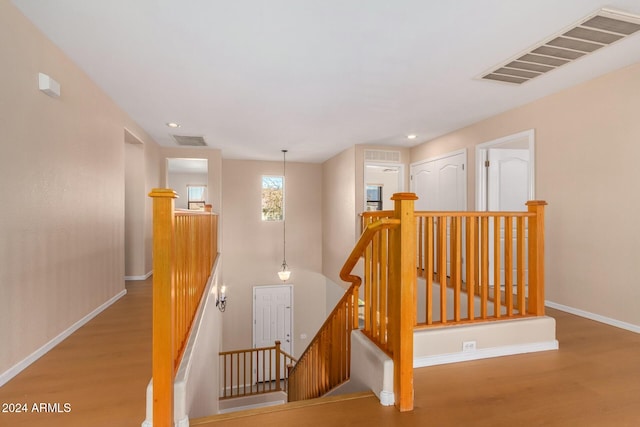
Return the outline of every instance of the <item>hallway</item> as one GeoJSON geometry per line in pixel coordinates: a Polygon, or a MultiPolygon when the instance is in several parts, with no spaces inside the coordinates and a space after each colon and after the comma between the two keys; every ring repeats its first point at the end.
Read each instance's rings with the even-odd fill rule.
{"type": "MultiPolygon", "coordinates": [[[[27,404],[29,413],[0,413],[0,426],[23,427],[101,427],[140,426],[145,417],[145,389],[151,377],[151,289],[152,277],[144,281],[132,281],[126,283],[127,294],[0,388],[0,404],[27,404]],[[41,403],[58,405],[61,412],[47,413],[32,412],[34,403],[39,407],[41,403]]],[[[52,410],[59,410],[53,405],[52,410]]]]}
{"type": "MultiPolygon", "coordinates": [[[[640,422],[640,335],[548,308],[547,313],[556,319],[560,350],[489,359],[418,369],[415,373],[415,411],[401,414],[391,407],[382,407],[372,395],[353,395],[350,400],[322,400],[303,405],[297,403],[236,415],[230,414],[192,421],[192,425],[244,426],[248,425],[279,426],[289,425],[304,426],[456,426],[637,426],[640,422]]],[[[34,403],[59,403],[62,411],[64,403],[70,403],[70,413],[0,413],[0,427],[139,427],[145,416],[145,389],[151,376],[151,278],[144,282],[127,282],[127,294],[117,302],[33,364],[0,389],[0,403],[27,403],[30,409],[34,403]]]]}

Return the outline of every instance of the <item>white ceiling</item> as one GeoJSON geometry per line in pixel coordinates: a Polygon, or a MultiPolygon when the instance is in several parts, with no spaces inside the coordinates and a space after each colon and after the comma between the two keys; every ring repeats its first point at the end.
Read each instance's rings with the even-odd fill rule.
{"type": "Polygon", "coordinates": [[[605,6],[640,15],[640,0],[545,0],[525,1],[503,0],[188,0],[59,0],[53,1],[13,0],[14,4],[100,86],[161,145],[176,146],[165,123],[173,121],[183,125],[174,133],[203,136],[211,147],[221,149],[224,158],[280,160],[282,147],[289,149],[287,160],[320,162],[355,144],[415,145],[496,114],[630,64],[640,62],[640,33],[519,86],[477,80],[479,75],[605,6]],[[405,135],[415,132],[418,138],[409,142],[405,135]]]}

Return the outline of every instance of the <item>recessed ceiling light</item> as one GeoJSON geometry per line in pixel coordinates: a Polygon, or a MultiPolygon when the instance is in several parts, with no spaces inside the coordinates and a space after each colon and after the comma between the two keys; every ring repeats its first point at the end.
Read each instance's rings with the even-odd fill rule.
{"type": "Polygon", "coordinates": [[[167,126],[171,128],[179,128],[181,125],[177,123],[173,122],[168,122],[170,123],[166,123],[167,126]]]}
{"type": "Polygon", "coordinates": [[[408,136],[407,134],[407,139],[408,139],[412,140],[417,138],[417,135],[413,134],[409,134],[408,136]]]}

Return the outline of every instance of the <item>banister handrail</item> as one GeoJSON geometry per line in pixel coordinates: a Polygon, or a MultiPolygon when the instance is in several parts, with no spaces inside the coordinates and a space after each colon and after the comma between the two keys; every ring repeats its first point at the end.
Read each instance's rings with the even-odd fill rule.
{"type": "Polygon", "coordinates": [[[358,276],[351,274],[355,266],[377,233],[384,229],[396,227],[401,223],[396,219],[383,218],[367,226],[341,269],[340,278],[352,284],[336,305],[290,372],[290,378],[289,401],[319,397],[350,378],[350,332],[358,327],[358,292],[362,279],[358,276]],[[298,371],[307,368],[320,376],[309,381],[305,378],[306,383],[302,385],[303,379],[298,378],[298,371]],[[326,354],[319,354],[320,349],[324,350],[326,354]]]}
{"type": "Polygon", "coordinates": [[[353,286],[356,282],[358,287],[362,280],[359,276],[355,276],[350,274],[357,263],[364,253],[365,249],[371,242],[375,234],[382,229],[387,229],[398,226],[400,224],[400,220],[392,218],[383,218],[366,226],[358,241],[343,266],[340,272],[340,277],[343,281],[352,283],[353,286]]]}

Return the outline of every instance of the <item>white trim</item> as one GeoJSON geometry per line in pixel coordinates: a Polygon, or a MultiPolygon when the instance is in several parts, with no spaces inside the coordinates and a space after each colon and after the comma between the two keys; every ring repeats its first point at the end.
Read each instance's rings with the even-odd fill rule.
{"type": "Polygon", "coordinates": [[[150,271],[144,275],[128,276],[126,276],[124,277],[125,281],[142,281],[147,279],[152,275],[152,271],[150,271]]]}
{"type": "Polygon", "coordinates": [[[394,393],[390,391],[385,390],[381,390],[379,394],[379,398],[381,406],[389,406],[394,405],[395,401],[394,393]]]}
{"type": "Polygon", "coordinates": [[[535,129],[531,129],[479,144],[475,146],[476,170],[476,211],[487,211],[486,203],[487,199],[486,195],[487,175],[484,163],[487,159],[487,150],[491,147],[508,143],[515,139],[519,139],[524,137],[528,137],[529,163],[529,200],[535,200],[535,129]]]}
{"type": "Polygon", "coordinates": [[[76,322],[68,328],[24,359],[16,364],[0,375],[0,386],[2,386],[46,353],[73,333],[122,297],[127,293],[126,288],[76,322]]]}
{"type": "Polygon", "coordinates": [[[579,309],[545,300],[545,306],[579,316],[585,318],[633,332],[640,333],[640,325],[636,325],[600,315],[579,309]]]}
{"type": "Polygon", "coordinates": [[[489,348],[481,349],[474,351],[461,352],[415,358],[413,365],[416,368],[475,360],[535,352],[554,350],[559,349],[559,344],[557,340],[543,342],[522,344],[489,348]]]}

